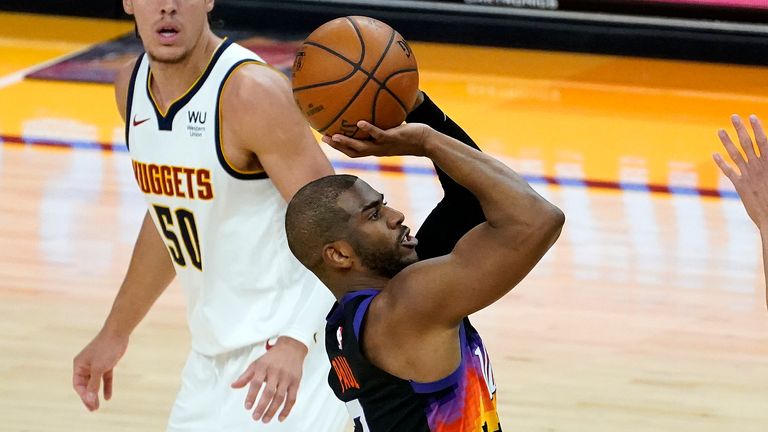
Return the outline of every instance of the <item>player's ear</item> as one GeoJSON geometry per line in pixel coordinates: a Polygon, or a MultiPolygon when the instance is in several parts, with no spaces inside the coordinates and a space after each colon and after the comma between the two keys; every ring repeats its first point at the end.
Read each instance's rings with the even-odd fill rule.
{"type": "Polygon", "coordinates": [[[343,240],[338,240],[324,246],[322,256],[325,265],[334,269],[350,269],[353,265],[352,252],[352,248],[350,244],[343,240]]]}
{"type": "Polygon", "coordinates": [[[206,10],[207,12],[211,12],[213,10],[214,6],[214,0],[205,0],[206,6],[206,10]]]}
{"type": "Polygon", "coordinates": [[[133,15],[134,12],[133,7],[133,1],[131,0],[124,0],[122,1],[124,10],[128,15],[133,15]]]}

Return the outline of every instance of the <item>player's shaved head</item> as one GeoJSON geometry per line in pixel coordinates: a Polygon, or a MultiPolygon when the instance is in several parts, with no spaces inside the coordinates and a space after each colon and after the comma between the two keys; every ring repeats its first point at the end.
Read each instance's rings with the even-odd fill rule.
{"type": "Polygon", "coordinates": [[[347,223],[350,217],[349,213],[338,205],[339,196],[352,187],[359,178],[351,175],[331,175],[316,180],[304,186],[297,192],[289,203],[286,215],[286,230],[289,248],[299,261],[306,267],[316,273],[322,261],[322,250],[325,245],[345,237],[348,228],[347,223]]]}

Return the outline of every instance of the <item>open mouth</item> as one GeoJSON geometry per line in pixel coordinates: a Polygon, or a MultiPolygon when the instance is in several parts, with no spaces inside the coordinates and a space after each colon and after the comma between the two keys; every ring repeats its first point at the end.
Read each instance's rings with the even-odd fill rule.
{"type": "Polygon", "coordinates": [[[418,240],[414,237],[410,236],[410,229],[405,226],[403,232],[401,235],[400,242],[401,246],[409,248],[414,248],[418,244],[418,240]]]}
{"type": "Polygon", "coordinates": [[[157,31],[158,35],[160,36],[161,40],[169,42],[173,40],[177,35],[179,33],[179,29],[175,26],[167,24],[160,27],[157,31]]]}

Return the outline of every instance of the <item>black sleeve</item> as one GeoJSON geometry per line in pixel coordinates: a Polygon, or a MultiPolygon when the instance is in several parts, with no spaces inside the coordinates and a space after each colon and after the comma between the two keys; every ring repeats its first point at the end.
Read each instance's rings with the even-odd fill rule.
{"type": "MultiPolygon", "coordinates": [[[[457,183],[439,168],[435,166],[438,178],[444,191],[444,197],[428,216],[416,235],[419,242],[416,248],[417,253],[420,259],[427,259],[448,254],[452,251],[459,239],[470,230],[486,220],[478,200],[466,189],[457,183]]],[[[443,113],[425,93],[423,103],[407,116],[406,123],[423,123],[442,133],[458,140],[473,148],[480,150],[476,143],[454,122],[443,113]]]]}

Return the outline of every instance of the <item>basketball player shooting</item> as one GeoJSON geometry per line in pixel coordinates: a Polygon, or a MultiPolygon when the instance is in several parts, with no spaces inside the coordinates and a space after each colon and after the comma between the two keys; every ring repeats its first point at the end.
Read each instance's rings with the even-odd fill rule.
{"type": "MultiPolygon", "coordinates": [[[[743,154],[739,150],[725,130],[721,129],[718,135],[726,151],[737,170],[730,166],[719,153],[714,154],[714,160],[721,170],[733,184],[742,201],[747,213],[757,227],[761,235],[763,251],[764,277],[768,277],[768,139],[759,119],[753,115],[749,118],[754,135],[754,143],[741,117],[734,115],[732,120],[743,154]]],[[[766,307],[768,307],[768,281],[766,281],[766,307]]]]}
{"type": "Polygon", "coordinates": [[[296,257],[322,280],[338,300],[326,321],[326,348],[333,367],[328,380],[337,397],[346,403],[358,431],[460,431],[464,432],[501,431],[496,410],[495,388],[490,362],[482,341],[466,316],[495,302],[522,280],[557,239],[565,219],[561,211],[539,195],[509,167],[475,149],[470,139],[427,98],[408,117],[408,124],[384,131],[364,121],[356,124],[371,140],[357,140],[338,134],[323,140],[350,157],[406,155],[429,157],[435,164],[447,194],[414,238],[404,224],[404,214],[388,206],[383,195],[357,177],[346,175],[328,176],[315,181],[300,189],[291,201],[285,218],[289,245],[296,257]],[[439,131],[463,138],[466,144],[439,131]]]}
{"type": "Polygon", "coordinates": [[[192,348],[182,375],[182,384],[168,422],[168,431],[255,430],[301,432],[334,432],[342,430],[349,417],[325,383],[329,366],[322,346],[314,340],[333,301],[318,279],[300,265],[290,253],[282,224],[288,200],[306,182],[334,173],[293,101],[289,81],[249,50],[216,36],[210,29],[206,15],[213,9],[213,0],[123,0],[124,10],[135,18],[136,28],[146,53],[124,69],[116,80],[116,96],[120,113],[126,123],[126,138],[137,182],[149,204],[126,276],[101,331],[73,360],[73,387],[89,410],[99,409],[99,392],[102,382],[104,399],[112,398],[115,367],[127,349],[130,335],[171,281],[176,277],[188,300],[188,318],[192,348]],[[268,424],[254,426],[254,419],[268,424]]]}

